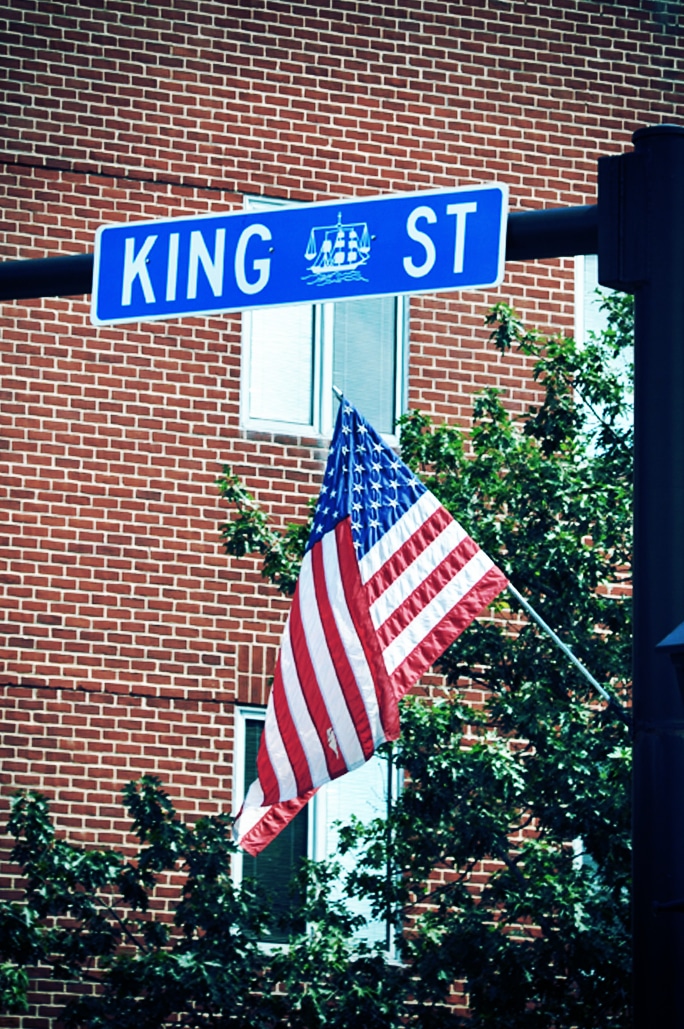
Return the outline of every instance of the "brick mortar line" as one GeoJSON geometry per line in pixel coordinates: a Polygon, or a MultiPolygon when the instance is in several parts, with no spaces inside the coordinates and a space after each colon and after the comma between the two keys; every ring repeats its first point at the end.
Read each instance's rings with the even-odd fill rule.
{"type": "Polygon", "coordinates": [[[73,687],[49,684],[23,683],[0,679],[0,689],[9,692],[13,690],[49,691],[54,693],[77,694],[83,694],[87,696],[104,696],[119,699],[139,699],[149,701],[177,701],[185,703],[212,704],[218,707],[235,705],[240,703],[233,694],[205,696],[198,697],[190,695],[157,693],[159,694],[140,693],[133,690],[126,692],[81,686],[73,687]]]}
{"type": "Polygon", "coordinates": [[[0,167],[7,168],[18,168],[24,170],[46,170],[63,172],[84,178],[93,177],[139,183],[168,186],[188,190],[219,193],[223,194],[230,193],[235,194],[236,190],[229,185],[223,186],[189,184],[181,180],[166,179],[147,175],[136,175],[75,168],[68,162],[42,162],[38,163],[23,161],[19,158],[5,158],[0,156],[0,167]]]}

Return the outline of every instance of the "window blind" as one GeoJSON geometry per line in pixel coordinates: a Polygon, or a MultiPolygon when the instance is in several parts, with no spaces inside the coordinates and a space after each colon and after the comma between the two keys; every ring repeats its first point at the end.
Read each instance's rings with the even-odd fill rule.
{"type": "Polygon", "coordinates": [[[249,330],[250,334],[249,404],[250,418],[279,421],[307,426],[313,422],[314,333],[313,329],[314,309],[310,306],[295,306],[285,310],[278,308],[269,308],[253,311],[250,316],[249,330]]]}
{"type": "Polygon", "coordinates": [[[394,433],[396,414],[395,408],[397,304],[394,297],[384,297],[343,302],[336,304],[333,331],[333,382],[379,431],[388,434],[394,433]]]}

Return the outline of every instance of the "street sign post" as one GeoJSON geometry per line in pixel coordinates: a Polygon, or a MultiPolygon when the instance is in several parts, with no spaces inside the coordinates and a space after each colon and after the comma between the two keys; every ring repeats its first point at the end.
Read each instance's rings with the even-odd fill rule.
{"type": "Polygon", "coordinates": [[[507,187],[491,185],[335,202],[105,226],[96,231],[91,317],[95,325],[236,311],[264,307],[390,295],[492,287],[502,281],[506,243],[507,187]]]}

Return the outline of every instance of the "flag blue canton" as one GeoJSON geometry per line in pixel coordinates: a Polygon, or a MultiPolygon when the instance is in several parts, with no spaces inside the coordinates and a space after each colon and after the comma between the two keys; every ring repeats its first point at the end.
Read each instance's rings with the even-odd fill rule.
{"type": "Polygon", "coordinates": [[[320,495],[315,511],[313,524],[307,547],[308,551],[341,520],[350,516],[352,538],[357,557],[362,558],[427,489],[374,429],[346,399],[342,397],[320,495]]]}

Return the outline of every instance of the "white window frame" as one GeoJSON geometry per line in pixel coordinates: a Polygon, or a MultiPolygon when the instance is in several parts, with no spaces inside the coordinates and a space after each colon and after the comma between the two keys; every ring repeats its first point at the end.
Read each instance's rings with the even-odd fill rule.
{"type": "MultiPolygon", "coordinates": [[[[250,783],[245,782],[245,744],[247,720],[265,721],[266,709],[260,706],[236,705],[235,710],[234,737],[233,802],[234,814],[238,811],[250,783]]],[[[307,837],[307,857],[311,860],[322,860],[333,857],[329,847],[330,829],[327,818],[326,789],[334,784],[326,784],[320,788],[309,803],[309,817],[307,837]]],[[[240,883],[243,876],[243,852],[239,850],[233,856],[232,875],[235,882],[240,883]]],[[[403,782],[403,775],[400,769],[392,767],[392,797],[396,798],[400,793],[403,782]]],[[[386,955],[390,959],[394,958],[395,948],[392,930],[386,955]]],[[[376,921],[370,925],[379,928],[380,922],[376,921]]],[[[277,947],[283,944],[265,944],[269,947],[277,947]]],[[[363,931],[359,934],[362,939],[367,938],[363,931]]],[[[387,925],[383,919],[382,926],[384,931],[387,925]]],[[[333,827],[332,836],[337,836],[333,827]]],[[[337,783],[345,781],[343,776],[337,783]]]]}
{"type": "MultiPolygon", "coordinates": [[[[342,303],[354,303],[354,300],[306,304],[313,312],[313,332],[312,419],[310,423],[298,423],[281,420],[254,418],[250,416],[250,387],[252,320],[251,310],[242,314],[242,340],[240,396],[240,424],[245,430],[271,432],[295,436],[310,435],[328,438],[332,436],[336,408],[333,391],[333,347],[335,307],[342,303]]],[[[395,331],[395,363],[394,408],[397,419],[407,408],[408,356],[408,297],[399,295],[394,298],[396,306],[395,331]]],[[[253,210],[270,209],[286,206],[284,201],[271,198],[245,196],[245,207],[253,210]]],[[[383,433],[383,438],[391,444],[398,444],[398,432],[383,433]]]]}

